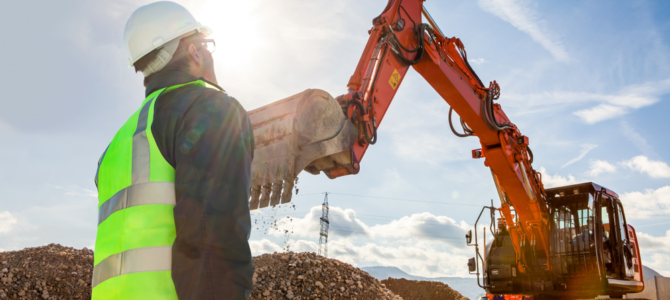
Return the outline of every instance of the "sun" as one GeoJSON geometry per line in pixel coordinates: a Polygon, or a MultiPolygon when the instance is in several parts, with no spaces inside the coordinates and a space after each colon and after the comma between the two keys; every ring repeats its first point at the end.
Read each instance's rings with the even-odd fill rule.
{"type": "Polygon", "coordinates": [[[261,1],[250,0],[236,1],[209,0],[198,4],[192,4],[192,11],[197,20],[203,25],[210,27],[213,31],[213,35],[210,37],[216,41],[216,53],[214,54],[215,64],[223,64],[229,70],[243,70],[246,65],[253,62],[254,57],[260,54],[259,51],[263,39],[262,30],[264,21],[255,12],[261,4],[261,1]]]}

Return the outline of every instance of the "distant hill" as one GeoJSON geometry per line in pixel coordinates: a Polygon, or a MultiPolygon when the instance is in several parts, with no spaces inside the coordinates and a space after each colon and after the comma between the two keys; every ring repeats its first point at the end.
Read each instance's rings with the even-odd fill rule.
{"type": "MultiPolygon", "coordinates": [[[[477,285],[476,278],[450,277],[444,277],[430,278],[412,275],[407,273],[396,267],[372,266],[374,267],[364,267],[360,268],[372,276],[379,280],[383,280],[389,278],[402,278],[410,280],[432,281],[436,281],[444,283],[448,285],[455,290],[472,300],[475,300],[481,296],[485,296],[485,291],[477,285]]],[[[654,270],[646,266],[643,266],[643,274],[645,278],[651,279],[655,276],[664,277],[654,270]]]]}
{"type": "Polygon", "coordinates": [[[665,277],[663,276],[654,270],[648,267],[643,265],[643,274],[644,278],[648,279],[652,279],[655,277],[653,276],[665,277]]]}
{"type": "Polygon", "coordinates": [[[412,275],[407,273],[396,267],[372,266],[374,267],[362,267],[361,269],[379,280],[383,280],[389,278],[402,278],[410,280],[431,281],[435,281],[444,283],[464,296],[472,300],[476,300],[481,296],[485,296],[485,291],[478,286],[477,283],[476,278],[450,277],[444,277],[430,278],[412,275]]]}

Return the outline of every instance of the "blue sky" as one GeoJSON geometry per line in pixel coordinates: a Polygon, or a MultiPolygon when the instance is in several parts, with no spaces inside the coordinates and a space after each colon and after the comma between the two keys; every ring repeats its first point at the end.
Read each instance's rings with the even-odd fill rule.
{"type": "MultiPolygon", "coordinates": [[[[430,1],[425,4],[446,35],[462,39],[474,68],[485,83],[496,79],[501,86],[501,106],[529,139],[535,155],[534,169],[542,170],[545,186],[592,181],[611,188],[620,194],[630,223],[637,228],[644,262],[667,276],[670,271],[670,213],[670,145],[666,119],[670,109],[670,21],[665,14],[670,5],[662,1],[594,1],[467,0],[461,1],[430,1]]],[[[0,249],[13,250],[55,242],[74,247],[92,247],[95,238],[97,198],[93,179],[96,161],[116,131],[143,100],[142,77],[127,66],[122,41],[123,26],[134,9],[151,1],[13,1],[0,10],[0,24],[7,29],[2,55],[2,108],[0,115],[0,249]]],[[[260,224],[250,239],[255,254],[280,250],[287,245],[293,250],[312,251],[318,242],[318,219],[324,191],[330,192],[332,225],[329,255],[360,266],[391,265],[420,276],[462,276],[473,249],[464,246],[463,233],[472,226],[482,205],[499,202],[488,170],[480,160],[471,160],[469,151],[480,147],[476,138],[460,139],[452,135],[447,122],[448,106],[416,72],[409,71],[379,130],[379,142],[370,148],[363,159],[360,174],[333,180],[301,173],[296,207],[283,207],[253,213],[260,224]],[[292,233],[287,237],[261,222],[290,215],[279,227],[292,233]]],[[[342,94],[363,50],[372,19],[383,10],[387,1],[198,1],[178,1],[214,30],[218,48],[213,58],[220,84],[250,110],[313,87],[323,89],[334,95],[342,94]]]]}

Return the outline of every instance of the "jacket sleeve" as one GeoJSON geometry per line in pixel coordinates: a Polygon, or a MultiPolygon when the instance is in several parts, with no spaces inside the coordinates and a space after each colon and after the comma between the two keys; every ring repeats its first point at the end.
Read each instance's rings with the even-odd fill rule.
{"type": "Polygon", "coordinates": [[[252,289],[253,262],[248,242],[251,228],[249,205],[250,170],[254,148],[253,133],[247,113],[235,99],[221,92],[203,88],[177,123],[174,138],[175,183],[177,202],[174,211],[177,234],[173,249],[172,277],[179,299],[247,299],[252,289]]]}

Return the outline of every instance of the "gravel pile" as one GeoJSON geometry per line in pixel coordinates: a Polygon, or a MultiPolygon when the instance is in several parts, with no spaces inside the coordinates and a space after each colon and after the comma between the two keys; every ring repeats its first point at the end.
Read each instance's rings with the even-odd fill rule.
{"type": "MultiPolygon", "coordinates": [[[[393,300],[412,299],[448,299],[463,300],[467,299],[444,284],[437,282],[420,282],[401,279],[388,279],[381,282],[365,272],[346,263],[333,259],[324,258],[313,253],[288,253],[265,254],[254,258],[255,270],[253,276],[254,288],[250,299],[287,299],[300,300],[315,299],[324,300],[338,299],[375,300],[380,299],[393,300]]],[[[55,244],[45,246],[25,249],[18,251],[0,252],[0,300],[11,299],[91,299],[91,280],[93,268],[93,251],[85,248],[80,250],[55,244]]]]}
{"type": "Polygon", "coordinates": [[[46,246],[25,249],[18,251],[0,252],[0,299],[91,299],[91,281],[93,266],[93,251],[85,248],[81,250],[62,246],[57,244],[50,244],[46,246]]]}
{"type": "Polygon", "coordinates": [[[421,281],[389,278],[381,281],[383,283],[394,293],[406,299],[419,300],[469,300],[467,297],[463,296],[458,292],[452,289],[444,283],[431,281],[421,281]]]}
{"type": "Polygon", "coordinates": [[[254,288],[250,299],[318,299],[322,300],[329,299],[381,299],[402,300],[399,296],[395,295],[376,279],[365,272],[350,265],[334,259],[325,258],[314,253],[299,253],[289,252],[283,253],[265,254],[254,258],[255,271],[253,276],[254,288]]]}

